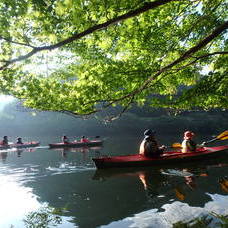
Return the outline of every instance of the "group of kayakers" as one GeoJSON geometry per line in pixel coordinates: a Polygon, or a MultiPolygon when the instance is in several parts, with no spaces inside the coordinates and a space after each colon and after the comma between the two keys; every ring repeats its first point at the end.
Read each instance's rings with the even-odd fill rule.
{"type": "MultiPolygon", "coordinates": [[[[8,136],[4,136],[2,141],[0,141],[0,145],[5,145],[5,146],[9,145],[9,143],[8,136]]],[[[16,143],[17,144],[23,144],[22,139],[21,137],[18,137],[16,143]]]]}
{"type": "MultiPolygon", "coordinates": [[[[9,143],[8,136],[4,136],[2,140],[1,142],[0,140],[0,145],[5,146],[9,145],[9,143]]],[[[90,142],[90,140],[84,136],[82,136],[81,139],[77,140],[79,141],[75,140],[73,141],[75,142],[81,142],[86,143],[90,142]]],[[[69,143],[71,143],[69,139],[65,134],[62,138],[62,142],[66,144],[69,143]]],[[[22,139],[21,137],[18,137],[15,143],[16,144],[23,144],[22,139]]],[[[97,135],[96,137],[98,137],[97,135]]]]}
{"type": "MultiPolygon", "coordinates": [[[[90,142],[90,140],[84,136],[83,135],[79,141],[75,140],[73,141],[75,142],[79,142],[86,143],[90,142]]],[[[66,144],[71,143],[66,135],[65,134],[62,138],[62,143],[66,144]]]]}
{"type": "MultiPolygon", "coordinates": [[[[145,156],[150,157],[159,157],[164,151],[167,147],[165,145],[159,146],[155,136],[156,132],[150,129],[146,129],[144,133],[144,138],[140,146],[139,153],[145,156]]],[[[190,131],[185,131],[184,134],[183,141],[181,145],[181,149],[182,153],[195,152],[197,147],[201,147],[204,145],[198,145],[193,141],[194,133],[190,131]]]]}
{"type": "MultiPolygon", "coordinates": [[[[164,145],[159,146],[155,136],[156,132],[150,129],[146,129],[144,133],[144,138],[140,146],[139,153],[145,156],[152,157],[159,157],[164,151],[167,147],[164,145]]],[[[181,145],[181,149],[182,153],[185,153],[192,152],[196,151],[197,146],[203,146],[203,143],[202,145],[198,145],[193,141],[194,133],[190,131],[185,131],[184,134],[183,141],[181,145]]],[[[4,136],[2,141],[0,141],[0,145],[9,145],[8,136],[4,136]]],[[[91,141],[83,135],[79,141],[75,140],[74,141],[74,142],[78,142],[87,143],[91,141]]],[[[66,135],[65,134],[62,138],[62,143],[66,144],[71,143],[66,135]]],[[[21,137],[18,137],[16,143],[17,144],[23,144],[22,139],[21,137]]]]}

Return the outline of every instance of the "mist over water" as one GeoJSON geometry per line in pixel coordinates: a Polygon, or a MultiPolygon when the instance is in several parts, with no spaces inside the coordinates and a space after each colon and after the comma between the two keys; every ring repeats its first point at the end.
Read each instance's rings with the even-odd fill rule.
{"type": "MultiPolygon", "coordinates": [[[[1,128],[0,129],[0,137],[4,135],[14,138],[20,136],[25,137],[31,140],[35,137],[44,136],[54,136],[59,137],[66,135],[79,138],[83,135],[90,136],[102,136],[109,137],[118,136],[127,137],[129,136],[141,138],[145,129],[150,128],[156,131],[158,135],[165,135],[177,137],[182,137],[184,131],[191,130],[197,134],[197,136],[204,135],[212,136],[220,133],[228,128],[228,112],[223,112],[216,110],[212,112],[185,112],[177,116],[170,115],[164,110],[151,110],[147,108],[135,108],[124,114],[121,118],[114,122],[106,123],[103,121],[102,116],[85,120],[78,118],[55,112],[39,112],[21,107],[16,99],[14,102],[8,103],[0,113],[1,128]]],[[[4,104],[1,101],[0,104],[4,104]]]]}

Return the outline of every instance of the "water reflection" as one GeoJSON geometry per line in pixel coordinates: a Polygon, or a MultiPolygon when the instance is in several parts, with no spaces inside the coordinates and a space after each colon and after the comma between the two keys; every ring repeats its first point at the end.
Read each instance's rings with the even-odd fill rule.
{"type": "Polygon", "coordinates": [[[0,210],[1,217],[0,222],[0,227],[8,227],[13,224],[17,224],[19,228],[20,227],[23,227],[23,223],[22,218],[29,212],[33,210],[36,210],[40,205],[37,199],[37,196],[32,193],[32,188],[28,187],[26,187],[18,183],[18,179],[15,177],[13,177],[5,175],[0,175],[1,184],[0,185],[0,205],[1,203],[0,210]]]}
{"type": "MultiPolygon", "coordinates": [[[[4,163],[0,162],[0,176],[8,179],[2,183],[5,187],[5,197],[1,196],[1,201],[12,205],[11,196],[14,191],[18,192],[22,191],[27,194],[28,198],[22,197],[20,203],[25,200],[24,211],[36,210],[36,208],[45,203],[52,208],[60,211],[60,215],[66,218],[60,227],[69,227],[65,224],[81,227],[89,228],[102,226],[105,227],[127,227],[131,226],[140,227],[170,227],[171,223],[182,219],[191,218],[198,215],[204,211],[209,211],[214,210],[219,213],[226,213],[227,210],[225,206],[228,200],[227,192],[228,186],[226,174],[228,170],[228,161],[227,157],[220,158],[198,163],[180,164],[178,166],[162,167],[155,168],[151,167],[138,169],[133,168],[129,169],[96,170],[91,158],[100,155],[101,153],[108,152],[109,148],[71,148],[56,150],[52,150],[41,148],[29,154],[24,151],[8,153],[4,163]],[[11,194],[6,194],[6,188],[10,186],[10,182],[21,188],[12,188],[11,194]],[[32,199],[31,203],[27,200],[32,199]]],[[[11,218],[17,217],[17,213],[12,209],[11,218]]],[[[15,223],[8,223],[16,226],[19,222],[15,220],[15,223]]],[[[25,214],[18,215],[21,220],[25,214]]],[[[4,206],[0,206],[1,210],[4,210],[4,206]]],[[[0,228],[3,223],[0,219],[0,228]]]]}
{"type": "Polygon", "coordinates": [[[1,150],[0,151],[0,160],[4,163],[5,163],[9,154],[15,154],[18,156],[16,157],[21,157],[23,152],[35,152],[36,150],[36,148],[22,148],[24,149],[20,148],[9,148],[11,149],[1,150]]]}
{"type": "Polygon", "coordinates": [[[8,153],[6,152],[1,152],[0,154],[0,158],[3,163],[6,161],[8,153]]]}
{"type": "Polygon", "coordinates": [[[207,193],[217,193],[224,194],[228,189],[228,180],[227,176],[224,176],[224,170],[228,165],[224,163],[212,164],[213,165],[195,167],[191,167],[180,169],[175,168],[171,169],[160,168],[156,169],[152,168],[136,169],[122,169],[100,170],[96,171],[93,177],[94,180],[106,181],[110,178],[119,177],[134,177],[139,179],[144,187],[145,193],[148,198],[156,198],[157,201],[165,197],[169,197],[168,201],[173,199],[182,201],[187,203],[192,206],[203,206],[209,199],[207,193]],[[223,169],[217,169],[222,167],[223,169]]]}
{"type": "Polygon", "coordinates": [[[223,177],[219,179],[219,183],[221,188],[224,192],[228,193],[228,177],[226,176],[224,177],[223,177]]]}
{"type": "Polygon", "coordinates": [[[93,147],[80,147],[76,148],[72,147],[71,149],[71,147],[61,148],[50,148],[50,150],[60,151],[60,152],[62,156],[62,157],[67,158],[67,155],[72,152],[81,153],[82,153],[85,159],[86,159],[88,153],[93,152],[95,152],[96,157],[101,155],[101,152],[100,152],[103,147],[101,146],[95,146],[93,147]]]}

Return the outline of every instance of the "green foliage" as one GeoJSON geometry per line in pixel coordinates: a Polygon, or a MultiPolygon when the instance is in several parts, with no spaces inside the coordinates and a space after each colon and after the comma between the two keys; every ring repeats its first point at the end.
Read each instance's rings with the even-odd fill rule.
{"type": "Polygon", "coordinates": [[[58,225],[62,223],[62,220],[60,216],[59,215],[55,215],[55,208],[54,210],[51,208],[47,207],[43,207],[38,210],[39,211],[30,212],[26,217],[24,220],[25,227],[28,228],[45,228],[58,225]]]}
{"type": "Polygon", "coordinates": [[[228,223],[228,216],[215,214],[215,213],[210,214],[212,215],[206,215],[199,218],[196,218],[188,222],[185,222],[181,221],[174,224],[173,223],[173,228],[201,228],[218,227],[223,228],[227,227],[228,223]]]}
{"type": "MultiPolygon", "coordinates": [[[[175,109],[184,109],[201,108],[205,109],[218,108],[228,109],[227,93],[227,57],[224,53],[227,49],[226,35],[222,33],[211,42],[184,60],[157,75],[158,72],[179,58],[187,51],[213,32],[219,25],[224,23],[226,16],[226,0],[199,0],[197,1],[173,1],[107,27],[93,32],[52,52],[43,52],[21,60],[0,71],[0,92],[13,95],[18,98],[23,100],[26,106],[42,110],[65,110],[84,115],[101,110],[110,105],[128,106],[134,102],[140,106],[148,103],[156,107],[167,107],[175,109]],[[203,75],[202,70],[208,68],[210,73],[203,75]],[[150,80],[145,87],[145,82],[150,80]]],[[[52,45],[85,31],[96,25],[106,22],[143,6],[146,1],[133,1],[117,0],[103,1],[95,0],[91,1],[55,0],[40,1],[30,0],[0,0],[0,38],[0,60],[2,66],[13,59],[23,56],[34,48],[52,45]]]]}

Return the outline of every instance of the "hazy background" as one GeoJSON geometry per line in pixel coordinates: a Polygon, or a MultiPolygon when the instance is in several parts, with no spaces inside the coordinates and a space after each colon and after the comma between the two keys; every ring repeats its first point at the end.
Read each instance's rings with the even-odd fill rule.
{"type": "Polygon", "coordinates": [[[201,111],[195,112],[184,112],[177,115],[171,114],[167,111],[163,109],[154,109],[147,107],[140,108],[136,107],[132,108],[129,112],[125,113],[120,119],[109,123],[104,123],[102,115],[112,114],[113,110],[106,111],[95,118],[93,117],[85,120],[59,113],[53,112],[36,112],[32,110],[24,109],[17,100],[7,97],[0,96],[0,119],[1,123],[0,132],[0,137],[6,135],[14,137],[21,136],[61,136],[64,134],[71,136],[79,136],[83,135],[94,136],[98,135],[105,136],[110,136],[114,135],[119,136],[141,136],[146,128],[151,128],[157,131],[158,134],[165,134],[182,135],[184,130],[191,130],[200,134],[216,135],[228,128],[228,112],[226,111],[215,110],[208,112],[201,111]]]}

